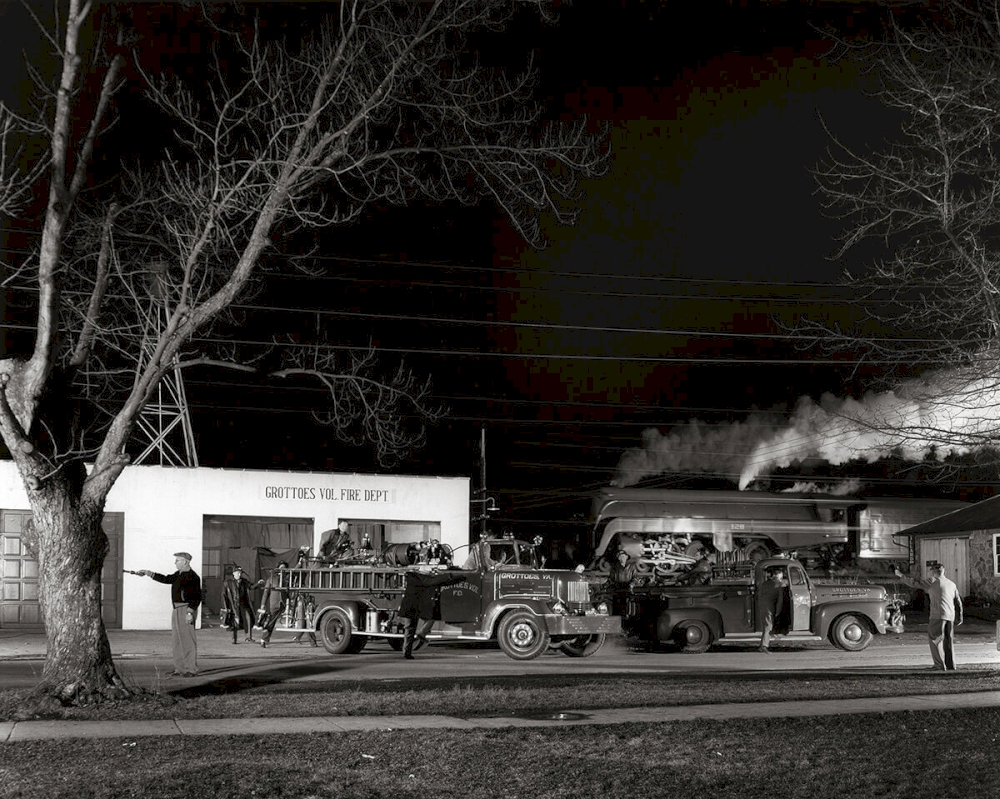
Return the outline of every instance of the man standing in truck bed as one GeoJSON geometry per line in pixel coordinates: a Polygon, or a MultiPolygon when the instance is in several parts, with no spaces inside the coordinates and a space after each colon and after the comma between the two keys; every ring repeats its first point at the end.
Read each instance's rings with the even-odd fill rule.
{"type": "Polygon", "coordinates": [[[962,624],[964,620],[964,609],[956,584],[944,575],[944,565],[935,562],[929,565],[929,579],[915,579],[902,574],[897,568],[893,571],[907,585],[925,590],[928,596],[929,611],[928,632],[929,645],[935,669],[946,671],[956,670],[954,658],[954,627],[962,624]]]}

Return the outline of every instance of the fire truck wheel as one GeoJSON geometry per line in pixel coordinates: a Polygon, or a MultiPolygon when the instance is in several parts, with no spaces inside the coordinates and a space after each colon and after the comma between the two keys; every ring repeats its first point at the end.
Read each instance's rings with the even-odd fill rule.
{"type": "Polygon", "coordinates": [[[498,642],[501,649],[508,657],[517,660],[529,660],[538,657],[548,648],[549,636],[542,620],[533,614],[526,612],[513,612],[504,617],[500,624],[498,632],[498,642]]]}
{"type": "Polygon", "coordinates": [[[356,654],[361,652],[365,647],[369,639],[365,636],[352,636],[346,651],[350,654],[356,654]]]}
{"type": "Polygon", "coordinates": [[[676,630],[677,639],[683,653],[690,654],[702,653],[708,650],[712,643],[712,633],[707,624],[699,620],[687,620],[678,624],[676,630]]]}
{"type": "Polygon", "coordinates": [[[342,654],[350,651],[350,647],[352,642],[351,623],[349,616],[342,609],[334,608],[323,616],[320,625],[320,632],[323,645],[326,650],[332,654],[342,654]]]}
{"type": "Polygon", "coordinates": [[[597,634],[593,635],[582,635],[563,641],[558,644],[558,648],[566,655],[572,657],[588,657],[596,653],[605,644],[606,636],[602,634],[597,634]]]}
{"type": "Polygon", "coordinates": [[[856,615],[846,614],[835,619],[830,629],[829,636],[832,643],[839,648],[846,651],[860,651],[866,649],[873,640],[873,634],[866,621],[856,615]]]}

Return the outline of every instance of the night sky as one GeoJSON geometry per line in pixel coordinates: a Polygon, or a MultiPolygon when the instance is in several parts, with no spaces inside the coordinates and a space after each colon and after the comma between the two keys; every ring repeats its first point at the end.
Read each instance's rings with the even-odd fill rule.
{"type": "MultiPolygon", "coordinates": [[[[831,24],[850,36],[877,22],[870,5],[839,2],[579,2],[562,10],[558,27],[524,24],[507,33],[511,51],[533,49],[540,72],[539,94],[553,116],[587,115],[610,124],[614,161],[609,175],[586,185],[581,220],[575,228],[545,227],[551,244],[541,252],[526,247],[493,208],[373,209],[362,223],[323,235],[322,254],[330,275],[320,280],[274,278],[249,312],[248,342],[282,330],[322,331],[343,346],[375,345],[433,378],[436,393],[451,413],[430,433],[428,446],[395,469],[401,473],[468,475],[478,489],[480,429],[487,428],[487,490],[500,501],[499,524],[516,528],[532,520],[565,521],[586,509],[586,492],[610,484],[623,453],[640,445],[642,431],[697,419],[707,425],[744,421],[761,410],[791,408],[802,395],[856,395],[877,384],[878,375],[801,350],[782,330],[803,317],[851,321],[851,297],[835,285],[846,264],[830,260],[839,226],[823,215],[811,173],[830,142],[818,118],[852,145],[878,145],[894,122],[877,103],[866,97],[851,65],[824,60],[829,44],[817,29],[831,24]]],[[[202,466],[377,471],[367,452],[346,450],[307,421],[311,391],[286,392],[276,381],[191,370],[185,375],[202,466]]],[[[0,2],[1,69],[12,75],[18,47],[40,51],[14,4],[0,2]]],[[[671,475],[658,484],[733,487],[732,474],[671,475]]]]}

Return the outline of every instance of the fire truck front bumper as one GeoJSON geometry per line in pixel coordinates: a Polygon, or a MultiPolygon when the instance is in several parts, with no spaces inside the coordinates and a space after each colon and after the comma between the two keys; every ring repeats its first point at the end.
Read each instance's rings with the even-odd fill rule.
{"type": "Polygon", "coordinates": [[[569,636],[608,634],[622,634],[621,618],[617,616],[591,615],[583,616],[568,616],[552,614],[545,616],[547,626],[550,635],[569,636]]]}

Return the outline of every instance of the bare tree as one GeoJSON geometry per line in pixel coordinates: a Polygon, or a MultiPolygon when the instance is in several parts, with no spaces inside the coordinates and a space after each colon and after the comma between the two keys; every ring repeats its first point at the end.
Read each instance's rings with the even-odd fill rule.
{"type": "Polygon", "coordinates": [[[881,36],[839,42],[839,55],[857,61],[879,101],[899,114],[900,128],[880,150],[855,149],[831,133],[834,141],[828,160],[817,169],[819,188],[830,213],[846,223],[837,257],[865,248],[876,248],[873,264],[845,276],[866,315],[854,328],[811,325],[803,331],[827,346],[852,349],[864,360],[880,365],[907,403],[907,414],[896,412],[851,419],[855,427],[888,432],[887,444],[962,453],[995,446],[1000,432],[1000,187],[1000,8],[996,0],[945,0],[927,7],[898,7],[887,12],[881,36]]]}
{"type": "MultiPolygon", "coordinates": [[[[404,205],[413,201],[493,202],[533,245],[542,244],[539,213],[569,224],[576,218],[571,204],[580,178],[600,176],[607,167],[606,135],[579,122],[547,124],[532,97],[532,71],[514,76],[479,64],[467,43],[469,35],[499,32],[521,6],[542,4],[476,0],[346,0],[293,48],[255,25],[206,27],[218,46],[204,65],[208,85],[196,86],[142,70],[142,48],[121,8],[68,0],[60,31],[50,38],[61,59],[61,70],[39,122],[29,122],[4,109],[0,121],[7,153],[42,130],[47,146],[47,182],[38,251],[18,274],[37,295],[36,339],[30,355],[0,359],[0,432],[25,483],[31,506],[49,653],[35,698],[75,704],[128,693],[114,667],[100,612],[100,573],[108,542],[100,527],[107,494],[128,462],[125,447],[142,409],[163,375],[178,364],[221,360],[190,345],[247,293],[281,240],[301,229],[344,225],[374,203],[404,205]],[[153,159],[140,152],[113,176],[96,168],[97,156],[119,114],[126,113],[123,87],[140,87],[173,128],[174,140],[153,159]],[[89,398],[106,413],[95,417],[67,398],[89,398]],[[83,429],[94,420],[102,424],[98,438],[83,429]]],[[[381,379],[367,356],[339,363],[317,348],[310,358],[294,352],[279,374],[318,380],[331,391],[325,418],[348,439],[359,433],[387,452],[414,442],[398,418],[407,404],[433,416],[424,385],[405,370],[381,379]]],[[[30,177],[7,161],[0,165],[5,212],[23,206],[30,177]]]]}

